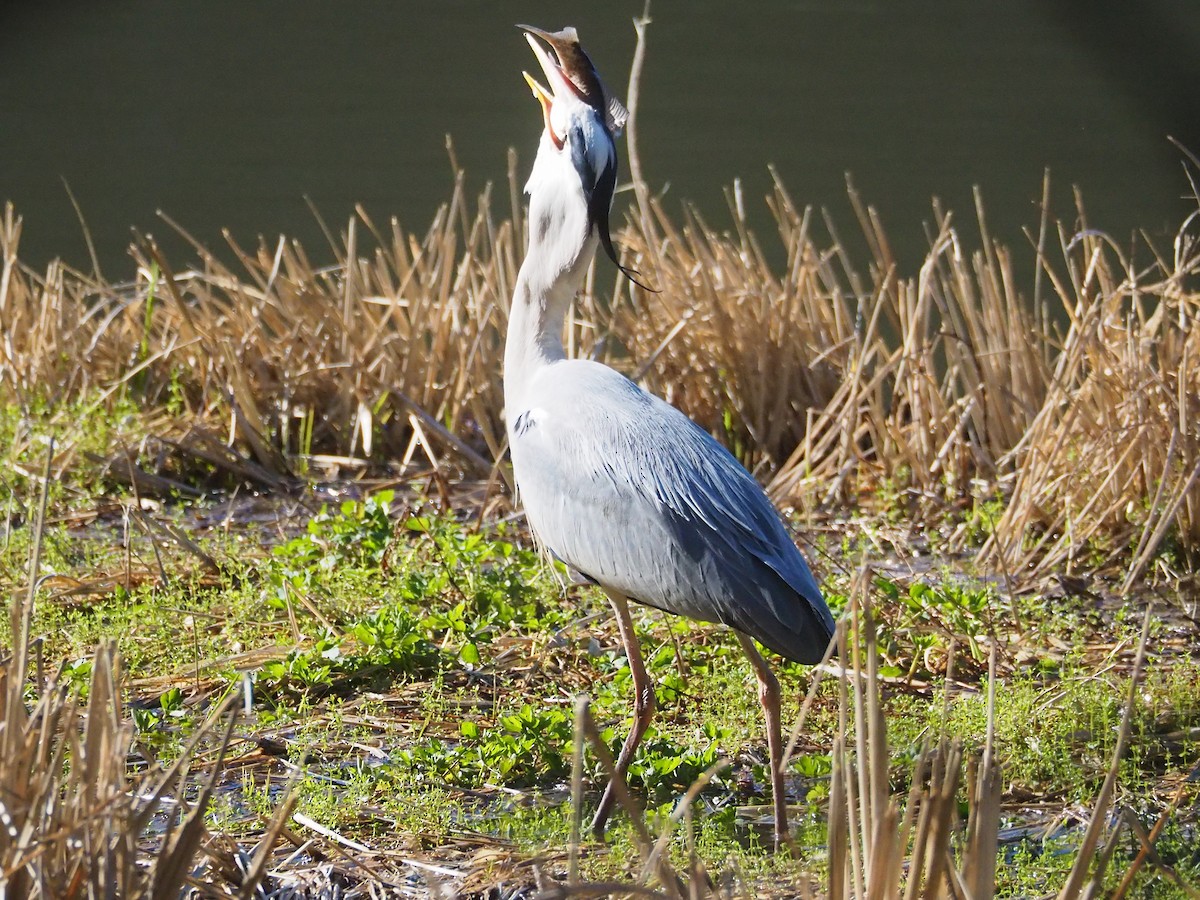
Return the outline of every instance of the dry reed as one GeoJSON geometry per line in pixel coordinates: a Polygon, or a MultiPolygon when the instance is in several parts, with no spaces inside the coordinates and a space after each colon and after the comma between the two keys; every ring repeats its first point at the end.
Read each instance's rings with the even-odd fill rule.
{"type": "MultiPolygon", "coordinates": [[[[1192,551],[1200,537],[1200,368],[1197,215],[1184,222],[1171,253],[1139,268],[1106,236],[1042,222],[1037,257],[1045,287],[1018,285],[1011,253],[988,236],[981,201],[976,212],[981,250],[939,209],[928,255],[915,278],[900,277],[876,214],[852,194],[872,256],[865,266],[852,260],[828,218],[795,205],[778,179],[769,201],[785,252],[783,268],[772,267],[747,224],[739,188],[730,195],[735,231],[721,235],[690,208],[679,221],[652,198],[620,236],[628,258],[662,293],[648,294],[625,282],[602,298],[590,278],[571,315],[568,340],[573,353],[598,356],[642,379],[765,472],[775,499],[808,510],[870,505],[883,493],[902,493],[917,523],[962,522],[971,507],[999,497],[1002,508],[986,526],[985,558],[1016,573],[1129,559],[1132,580],[1168,540],[1192,551]]],[[[56,263],[35,274],[18,261],[21,220],[7,207],[0,231],[0,400],[10,403],[126,396],[157,413],[156,434],[175,440],[171,453],[190,453],[268,486],[322,461],[356,472],[368,461],[422,458],[483,474],[505,451],[499,369],[507,308],[523,245],[519,207],[497,220],[488,190],[472,204],[460,172],[448,202],[420,240],[393,221],[383,230],[360,212],[330,246],[334,262],[318,266],[294,240],[245,250],[229,241],[237,269],[195,243],[199,267],[177,273],[149,239],[136,244],[137,278],[110,285],[56,263]]],[[[948,528],[949,549],[967,546],[971,528],[948,528]]],[[[509,197],[516,202],[515,158],[509,197]]]]}
{"type": "Polygon", "coordinates": [[[94,654],[84,702],[59,673],[46,673],[31,634],[53,447],[46,464],[31,553],[29,590],[10,602],[11,648],[0,654],[0,896],[22,898],[235,896],[268,895],[266,862],[292,809],[290,798],[283,801],[253,855],[231,854],[208,830],[205,817],[232,734],[233,718],[224,729],[217,727],[229,704],[217,704],[172,764],[160,767],[151,754],[137,762],[134,722],[122,699],[123,686],[120,660],[110,645],[102,645],[94,654]],[[209,759],[207,774],[192,774],[202,743],[209,759]]]}
{"type": "MultiPolygon", "coordinates": [[[[1188,549],[1200,539],[1200,364],[1200,332],[1190,326],[1200,309],[1196,275],[1200,262],[1194,215],[1181,227],[1171,258],[1159,257],[1140,271],[1105,235],[1059,227],[1056,251],[1043,247],[1036,259],[1050,288],[1041,298],[1017,285],[1011,252],[989,238],[981,200],[977,200],[977,225],[984,247],[973,252],[949,214],[935,208],[937,228],[917,277],[900,278],[878,216],[851,192],[872,257],[865,271],[853,264],[826,216],[827,241],[817,240],[814,210],[797,208],[778,179],[770,203],[787,256],[782,271],[771,270],[746,224],[741,197],[732,198],[735,236],[720,236],[691,212],[679,228],[659,205],[632,225],[627,241],[638,250],[637,264],[663,289],[662,295],[640,296],[636,314],[623,307],[616,326],[635,360],[652,360],[646,379],[713,432],[749,446],[748,460],[778,464],[771,488],[776,499],[805,507],[856,506],[882,493],[907,492],[910,511],[938,516],[999,496],[1004,502],[983,553],[1013,572],[1096,560],[1096,550],[1134,551],[1134,565],[1142,568],[1169,532],[1188,549]]],[[[964,546],[967,528],[950,534],[950,548],[964,546]]]]}

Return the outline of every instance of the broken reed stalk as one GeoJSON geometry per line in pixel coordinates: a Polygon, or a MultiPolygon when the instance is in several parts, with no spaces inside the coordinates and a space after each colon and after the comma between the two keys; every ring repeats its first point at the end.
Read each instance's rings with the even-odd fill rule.
{"type": "MultiPolygon", "coordinates": [[[[957,858],[954,850],[958,821],[957,795],[963,769],[961,744],[942,737],[926,742],[914,765],[905,803],[889,792],[887,774],[891,759],[880,705],[876,637],[869,594],[870,572],[865,570],[856,580],[849,611],[839,626],[843,665],[837,668],[840,730],[835,737],[829,813],[829,865],[828,898],[914,898],[956,896],[990,897],[994,892],[994,871],[1000,810],[998,763],[988,748],[969,768],[970,817],[965,844],[957,858]]],[[[994,729],[994,703],[988,703],[988,734],[994,729]]]]}
{"type": "MultiPolygon", "coordinates": [[[[773,498],[801,509],[870,505],[882,485],[904,493],[916,522],[962,521],[963,510],[999,499],[1001,508],[982,548],[985,560],[1034,576],[1058,566],[1083,567],[1137,544],[1131,578],[1139,576],[1167,540],[1189,550],[1200,540],[1200,351],[1197,216],[1183,223],[1170,256],[1146,246],[1140,263],[1096,230],[1053,230],[1045,213],[1036,246],[1040,305],[1016,279],[1012,252],[990,239],[980,198],[975,209],[979,250],[948,212],[935,205],[929,253],[909,278],[896,268],[879,215],[849,188],[871,258],[854,261],[828,216],[797,205],[776,175],[769,199],[785,262],[769,265],[749,224],[740,185],[728,195],[734,231],[726,235],[689,206],[677,215],[650,196],[620,237],[626,259],[662,290],[651,295],[618,279],[611,297],[599,296],[593,276],[572,308],[569,343],[577,355],[594,356],[634,374],[732,447],[750,466],[773,472],[773,498]]],[[[192,239],[198,264],[176,273],[153,241],[134,246],[137,275],[123,284],[99,283],[56,262],[40,275],[19,262],[20,218],[7,206],[0,231],[0,332],[0,400],[14,404],[137,401],[174,459],[224,458],[228,477],[276,485],[320,459],[333,466],[411,457],[417,430],[457,469],[487,475],[506,450],[498,360],[523,240],[511,219],[495,219],[489,188],[472,204],[459,171],[449,199],[420,238],[393,220],[382,229],[361,210],[331,242],[333,262],[317,265],[294,240],[246,249],[229,239],[230,264],[192,239]]],[[[949,533],[949,549],[965,549],[975,537],[965,521],[949,533]]],[[[7,457],[21,465],[33,446],[19,434],[7,457]]],[[[71,465],[78,453],[68,436],[57,466],[71,465]]],[[[516,164],[510,168],[510,201],[519,194],[516,164]]]]}
{"type": "Polygon", "coordinates": [[[79,693],[63,681],[61,672],[47,678],[38,665],[34,682],[29,682],[30,623],[39,585],[40,550],[55,447],[48,448],[29,561],[29,591],[13,597],[11,609],[13,645],[0,660],[0,894],[27,899],[114,895],[131,898],[179,896],[187,889],[218,886],[250,891],[268,882],[266,862],[291,805],[282,803],[247,871],[239,873],[210,848],[205,818],[233,732],[234,718],[218,729],[230,706],[232,695],[216,706],[172,764],[163,769],[152,761],[137,775],[128,766],[136,735],[131,715],[122,702],[122,668],[112,644],[97,647],[82,709],[79,693]],[[202,744],[211,763],[209,774],[196,778],[190,771],[202,744]]]}
{"type": "Polygon", "coordinates": [[[634,830],[635,840],[644,865],[648,868],[653,865],[662,887],[669,897],[681,900],[681,893],[677,879],[666,860],[659,856],[656,862],[653,857],[654,842],[644,819],[640,805],[630,792],[623,777],[618,777],[614,759],[589,711],[587,698],[581,698],[577,703],[577,722],[582,725],[584,736],[600,763],[606,777],[612,782],[617,803],[628,817],[634,830]]]}
{"type": "Polygon", "coordinates": [[[1117,741],[1109,768],[1093,807],[1092,814],[1081,847],[1064,886],[1058,895],[1058,900],[1073,900],[1082,896],[1097,897],[1102,885],[1109,853],[1097,854],[1100,838],[1108,827],[1108,815],[1119,777],[1121,761],[1128,747],[1131,734],[1134,711],[1137,705],[1151,622],[1152,604],[1148,604],[1144,616],[1142,629],[1117,741]]]}

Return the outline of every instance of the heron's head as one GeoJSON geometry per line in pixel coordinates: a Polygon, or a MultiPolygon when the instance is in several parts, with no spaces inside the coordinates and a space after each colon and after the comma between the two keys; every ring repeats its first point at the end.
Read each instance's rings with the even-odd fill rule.
{"type": "Polygon", "coordinates": [[[537,252],[546,265],[581,274],[591,260],[596,238],[614,264],[632,278],[636,275],[619,263],[612,245],[609,220],[618,167],[615,139],[629,116],[623,105],[605,89],[590,59],[581,47],[574,27],[552,33],[528,26],[518,26],[524,31],[547,82],[544,86],[526,72],[525,77],[542,108],[544,128],[532,173],[525,188],[529,196],[530,256],[537,252]]]}

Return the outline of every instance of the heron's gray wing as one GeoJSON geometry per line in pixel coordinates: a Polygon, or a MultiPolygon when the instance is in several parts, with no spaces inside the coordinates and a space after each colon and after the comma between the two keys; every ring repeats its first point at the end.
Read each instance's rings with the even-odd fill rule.
{"type": "Polygon", "coordinates": [[[702,620],[729,624],[783,655],[805,662],[819,662],[833,633],[833,619],[806,564],[761,488],[724,448],[682,414],[606,367],[582,361],[565,361],[548,367],[528,395],[529,409],[517,411],[512,446],[517,481],[529,519],[537,535],[559,558],[596,582],[644,603],[702,620]]]}

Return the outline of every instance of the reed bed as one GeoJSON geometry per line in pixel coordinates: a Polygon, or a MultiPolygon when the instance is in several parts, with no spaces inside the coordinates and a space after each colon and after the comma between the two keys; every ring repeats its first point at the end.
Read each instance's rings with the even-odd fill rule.
{"type": "MultiPolygon", "coordinates": [[[[950,214],[936,207],[929,252],[915,277],[900,277],[877,214],[850,192],[872,257],[865,268],[853,264],[828,216],[797,207],[778,178],[769,201],[787,257],[782,270],[772,269],[747,225],[740,193],[731,193],[734,233],[720,235],[690,211],[681,227],[656,203],[632,225],[629,239],[662,294],[646,296],[617,325],[634,359],[648,359],[646,380],[714,432],[775,472],[770,488],[778,501],[810,508],[870,505],[882,495],[903,498],[904,511],[926,526],[998,498],[1000,511],[985,526],[984,559],[1022,573],[1113,558],[1133,552],[1133,575],[1142,568],[1169,533],[1188,549],[1200,538],[1197,441],[1200,437],[1200,335],[1191,325],[1200,307],[1196,274],[1200,259],[1195,215],[1183,224],[1170,257],[1157,256],[1141,269],[1106,235],[1042,221],[1037,241],[1038,280],[1033,286],[1017,284],[1011,251],[991,240],[978,196],[976,229],[983,246],[975,251],[950,214]]],[[[948,534],[948,547],[963,549],[970,529],[961,526],[948,534]]]]}
{"type": "MultiPolygon", "coordinates": [[[[740,187],[730,190],[733,230],[721,233],[690,207],[677,216],[649,194],[618,239],[657,294],[620,281],[609,293],[590,277],[568,326],[572,352],[599,357],[647,383],[731,446],[768,484],[776,500],[809,512],[899,504],[916,527],[941,527],[947,550],[982,543],[983,561],[1014,573],[1039,574],[1053,567],[1087,569],[1120,560],[1132,581],[1168,546],[1190,554],[1200,540],[1200,356],[1197,215],[1184,222],[1168,256],[1145,243],[1140,264],[1105,235],[1043,219],[1032,243],[1039,271],[1035,284],[1018,284],[1011,251],[989,238],[981,200],[969,234],[937,206],[928,254],[915,276],[899,272],[876,212],[851,193],[871,257],[854,260],[828,215],[797,205],[777,178],[769,202],[784,252],[782,265],[772,265],[748,225],[740,187]]],[[[500,366],[507,308],[524,244],[514,156],[506,217],[496,216],[491,188],[472,201],[459,171],[450,198],[421,237],[394,221],[381,228],[360,211],[330,243],[324,264],[287,238],[246,250],[231,240],[219,256],[195,243],[196,265],[178,273],[149,237],[135,243],[136,277],[113,285],[55,262],[39,274],[19,262],[20,219],[9,206],[0,225],[0,400],[12,404],[123,398],[157,414],[154,428],[173,454],[191,454],[269,486],[323,464],[344,474],[413,457],[486,477],[505,453],[500,366]]]]}

